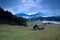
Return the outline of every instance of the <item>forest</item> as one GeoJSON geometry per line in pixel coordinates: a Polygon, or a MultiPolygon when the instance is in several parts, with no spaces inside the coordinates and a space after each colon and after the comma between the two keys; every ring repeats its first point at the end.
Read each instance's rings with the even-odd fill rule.
{"type": "Polygon", "coordinates": [[[0,24],[4,24],[15,25],[22,25],[26,26],[26,19],[21,17],[18,17],[12,14],[12,12],[6,10],[6,11],[2,8],[0,6],[0,24]]]}

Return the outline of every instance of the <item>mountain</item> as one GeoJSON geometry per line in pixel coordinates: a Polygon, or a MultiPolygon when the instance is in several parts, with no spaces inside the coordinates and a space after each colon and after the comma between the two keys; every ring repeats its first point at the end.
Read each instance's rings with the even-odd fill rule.
{"type": "Polygon", "coordinates": [[[24,13],[16,13],[18,14],[14,14],[19,17],[22,16],[20,17],[25,16],[30,16],[24,13]]]}
{"type": "Polygon", "coordinates": [[[29,15],[28,15],[24,13],[16,13],[18,14],[14,14],[18,17],[22,17],[28,19],[30,18],[29,15]]]}
{"type": "Polygon", "coordinates": [[[44,20],[55,21],[60,21],[60,16],[47,16],[47,15],[40,12],[38,12],[38,13],[30,15],[24,13],[20,13],[16,14],[16,16],[21,17],[28,19],[35,20],[42,20],[40,21],[44,20]]]}
{"type": "Polygon", "coordinates": [[[35,14],[30,15],[33,17],[39,17],[42,16],[40,17],[46,16],[46,15],[40,12],[38,12],[35,14]]]}
{"type": "Polygon", "coordinates": [[[40,12],[36,12],[38,13],[30,15],[23,13],[19,13],[15,14],[16,16],[20,17],[29,18],[27,19],[32,18],[36,18],[41,16],[45,16],[46,15],[40,12]]]}
{"type": "Polygon", "coordinates": [[[60,16],[56,16],[46,17],[40,17],[42,16],[38,17],[34,19],[32,17],[32,20],[38,20],[45,21],[43,20],[54,21],[60,21],[60,16]]]}

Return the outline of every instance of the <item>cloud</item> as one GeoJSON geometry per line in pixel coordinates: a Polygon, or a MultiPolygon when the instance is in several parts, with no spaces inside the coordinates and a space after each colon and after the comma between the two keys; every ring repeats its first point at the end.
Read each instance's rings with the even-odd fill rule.
{"type": "Polygon", "coordinates": [[[44,7],[45,12],[43,12],[49,15],[60,15],[60,0],[44,0],[39,4],[42,4],[43,9],[44,7]]]}
{"type": "Polygon", "coordinates": [[[37,3],[42,0],[0,0],[0,6],[4,8],[5,9],[12,11],[15,13],[20,12],[28,12],[26,13],[30,12],[33,12],[39,9],[40,7],[37,3]],[[34,10],[34,8],[35,8],[35,9],[34,10]]]}
{"type": "Polygon", "coordinates": [[[0,6],[7,10],[11,11],[13,14],[19,13],[23,13],[22,12],[30,15],[33,14],[37,13],[38,12],[42,12],[43,14],[50,15],[60,15],[59,12],[60,14],[60,7],[59,3],[60,5],[60,0],[0,0],[0,6]]]}

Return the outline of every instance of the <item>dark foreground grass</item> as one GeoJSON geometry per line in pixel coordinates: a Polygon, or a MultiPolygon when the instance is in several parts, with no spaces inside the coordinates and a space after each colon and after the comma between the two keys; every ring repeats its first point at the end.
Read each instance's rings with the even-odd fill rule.
{"type": "Polygon", "coordinates": [[[29,25],[29,27],[17,26],[5,25],[0,25],[0,40],[60,40],[60,25],[47,24],[47,27],[46,25],[44,30],[35,30],[31,29],[34,28],[32,26],[34,25],[29,25]]]}

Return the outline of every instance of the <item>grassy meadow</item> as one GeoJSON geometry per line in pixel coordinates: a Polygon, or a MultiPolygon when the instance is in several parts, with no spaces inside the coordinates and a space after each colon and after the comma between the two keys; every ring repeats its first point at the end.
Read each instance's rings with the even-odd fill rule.
{"type": "Polygon", "coordinates": [[[52,24],[48,24],[46,25],[44,30],[33,30],[33,26],[34,24],[35,23],[31,22],[26,23],[28,24],[28,27],[21,26],[15,25],[0,25],[0,40],[60,40],[60,25],[52,24]]]}

